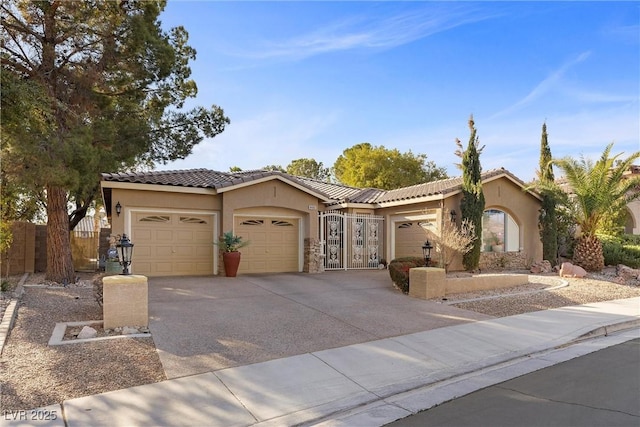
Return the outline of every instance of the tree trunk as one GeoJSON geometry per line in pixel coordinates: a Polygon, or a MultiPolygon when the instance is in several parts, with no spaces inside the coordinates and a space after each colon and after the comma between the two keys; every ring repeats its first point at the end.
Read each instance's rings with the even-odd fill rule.
{"type": "Polygon", "coordinates": [[[70,242],[69,221],[67,211],[67,193],[63,188],[56,186],[48,185],[46,189],[47,191],[47,214],[48,218],[47,227],[47,264],[46,279],[58,283],[73,283],[75,276],[70,242]]]}

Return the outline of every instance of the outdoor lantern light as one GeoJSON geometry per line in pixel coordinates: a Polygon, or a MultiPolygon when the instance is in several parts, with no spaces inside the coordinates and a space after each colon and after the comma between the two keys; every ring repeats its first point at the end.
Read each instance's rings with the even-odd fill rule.
{"type": "Polygon", "coordinates": [[[118,201],[115,207],[115,209],[117,216],[121,216],[120,215],[122,211],[122,207],[119,201],[118,201]]]}
{"type": "Polygon", "coordinates": [[[430,262],[431,258],[430,252],[433,247],[431,243],[427,240],[422,247],[424,259],[425,259],[425,266],[428,266],[429,262],[430,262]]]}
{"type": "Polygon", "coordinates": [[[451,222],[455,222],[457,214],[455,210],[451,210],[450,215],[451,222]]]}
{"type": "Polygon", "coordinates": [[[118,250],[120,257],[120,263],[123,267],[122,275],[129,275],[130,273],[128,269],[131,263],[133,248],[134,245],[132,244],[126,234],[123,234],[119,242],[116,246],[118,250]]]}

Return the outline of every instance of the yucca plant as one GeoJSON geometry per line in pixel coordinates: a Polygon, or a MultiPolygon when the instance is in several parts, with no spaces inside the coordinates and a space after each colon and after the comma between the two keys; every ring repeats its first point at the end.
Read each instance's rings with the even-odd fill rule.
{"type": "Polygon", "coordinates": [[[573,262],[589,271],[601,271],[604,267],[604,261],[602,243],[596,234],[606,217],[623,209],[630,201],[640,198],[640,178],[623,178],[624,174],[640,156],[640,152],[635,152],[625,159],[620,159],[623,152],[611,157],[612,143],[607,146],[599,159],[595,162],[582,156],[579,160],[570,157],[554,160],[553,164],[564,172],[564,176],[570,188],[570,198],[574,220],[579,229],[579,235],[574,251],[573,262]]]}

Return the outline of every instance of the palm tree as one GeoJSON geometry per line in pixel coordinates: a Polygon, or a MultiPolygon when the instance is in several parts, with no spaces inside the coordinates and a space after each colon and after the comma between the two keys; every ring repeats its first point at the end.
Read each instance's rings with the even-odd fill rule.
{"type": "Polygon", "coordinates": [[[573,262],[589,271],[601,271],[604,267],[604,261],[602,243],[595,233],[608,215],[620,211],[628,202],[640,198],[640,178],[633,178],[625,179],[623,176],[640,156],[640,151],[634,153],[626,159],[618,159],[623,153],[610,157],[610,153],[613,146],[612,142],[605,149],[599,160],[594,162],[581,156],[580,161],[567,156],[558,160],[553,160],[553,164],[564,172],[564,176],[570,188],[570,198],[573,203],[573,210],[574,220],[580,232],[574,251],[573,262]]]}

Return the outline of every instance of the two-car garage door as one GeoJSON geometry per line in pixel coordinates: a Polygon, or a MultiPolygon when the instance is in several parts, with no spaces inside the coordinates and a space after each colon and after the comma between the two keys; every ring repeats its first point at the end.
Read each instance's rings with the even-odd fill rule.
{"type": "Polygon", "coordinates": [[[249,245],[241,249],[242,255],[238,273],[294,272],[300,271],[299,263],[300,243],[299,218],[258,216],[236,216],[234,220],[234,233],[249,241],[249,245]]]}

